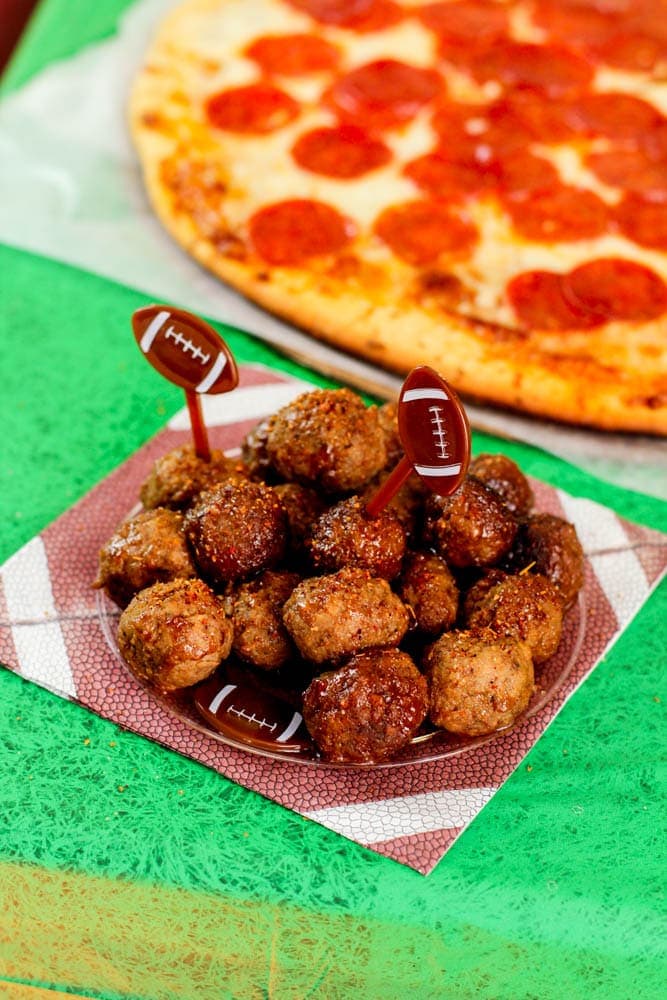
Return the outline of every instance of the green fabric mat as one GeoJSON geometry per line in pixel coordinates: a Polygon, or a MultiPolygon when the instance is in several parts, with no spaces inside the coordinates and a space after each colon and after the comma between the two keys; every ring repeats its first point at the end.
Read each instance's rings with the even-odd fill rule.
{"type": "MultiPolygon", "coordinates": [[[[33,997],[18,984],[106,998],[318,998],[322,1000],[428,998],[656,1000],[664,995],[664,749],[660,731],[667,614],[667,587],[664,582],[628,631],[562,712],[525,761],[428,878],[353,844],[189,762],[0,670],[0,995],[33,997]]],[[[1,327],[3,391],[0,395],[0,561],[7,557],[151,436],[182,403],[182,395],[140,360],[129,331],[129,316],[146,298],[100,278],[8,248],[0,248],[1,327]]],[[[121,0],[92,5],[76,0],[47,0],[6,80],[19,84],[46,62],[110,32],[121,0]]],[[[666,530],[667,504],[611,487],[538,450],[476,435],[476,449],[497,447],[517,458],[525,469],[570,491],[608,504],[625,516],[666,530]]],[[[262,361],[304,375],[264,345],[236,331],[223,331],[239,361],[262,361]]]]}

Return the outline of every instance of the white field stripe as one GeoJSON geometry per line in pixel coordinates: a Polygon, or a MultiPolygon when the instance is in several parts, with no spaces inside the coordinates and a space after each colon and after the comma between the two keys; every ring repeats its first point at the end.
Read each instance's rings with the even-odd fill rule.
{"type": "Polygon", "coordinates": [[[496,792],[496,788],[485,787],[426,793],[377,801],[337,806],[303,813],[306,817],[353,840],[367,844],[380,843],[404,836],[416,835],[439,830],[463,827],[469,823],[496,792]]]}
{"type": "Polygon", "coordinates": [[[169,311],[160,311],[154,318],[146,329],[140,341],[140,348],[144,353],[148,353],[156,336],[170,315],[169,311]]]}
{"type": "Polygon", "coordinates": [[[428,399],[433,399],[446,400],[449,398],[445,392],[438,388],[434,387],[432,388],[411,389],[404,393],[402,397],[402,402],[410,402],[415,400],[428,399]]]}
{"type": "MultiPolygon", "coordinates": [[[[314,385],[303,382],[291,382],[287,384],[273,384],[242,387],[225,394],[207,396],[202,400],[204,418],[208,427],[233,424],[248,419],[259,419],[271,413],[290,402],[305,391],[314,389],[314,385]]],[[[172,417],[167,426],[172,430],[188,430],[190,425],[187,407],[183,408],[172,417]]]]}
{"type": "Polygon", "coordinates": [[[619,551],[596,555],[587,555],[600,550],[625,547],[631,544],[617,516],[610,510],[584,498],[572,497],[558,490],[558,495],[566,518],[574,524],[597,579],[618,620],[619,625],[623,627],[630,621],[649,593],[650,587],[640,561],[633,550],[619,551]]]}
{"type": "Polygon", "coordinates": [[[444,477],[456,475],[461,471],[461,464],[454,464],[447,466],[431,466],[415,465],[414,468],[419,475],[430,477],[437,477],[442,476],[444,477]]]}
{"type": "Polygon", "coordinates": [[[39,536],[30,541],[3,565],[0,569],[13,639],[17,653],[19,670],[22,676],[72,697],[76,692],[63,635],[57,617],[44,545],[39,536]]]}

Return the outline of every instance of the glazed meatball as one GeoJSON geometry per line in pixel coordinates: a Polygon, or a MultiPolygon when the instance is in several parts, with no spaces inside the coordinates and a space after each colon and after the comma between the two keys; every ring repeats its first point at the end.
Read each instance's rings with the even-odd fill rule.
{"type": "Polygon", "coordinates": [[[529,482],[516,463],[507,456],[500,454],[488,454],[484,453],[474,458],[469,467],[469,473],[481,481],[499,495],[506,507],[519,519],[526,517],[529,513],[534,503],[534,497],[529,482]]]}
{"type": "Polygon", "coordinates": [[[289,545],[296,553],[300,553],[304,550],[305,541],[310,535],[313,525],[326,508],[326,504],[315,490],[296,483],[284,483],[275,485],[273,489],[280,499],[286,511],[289,531],[289,545]]]}
{"type": "Polygon", "coordinates": [[[297,481],[329,493],[345,493],[359,489],[384,466],[386,459],[385,440],[375,407],[366,407],[359,396],[347,389],[334,390],[315,390],[302,395],[275,415],[268,433],[266,445],[268,455],[274,468],[284,479],[297,481]]]}
{"type": "Polygon", "coordinates": [[[562,603],[557,589],[547,578],[538,574],[523,574],[508,577],[490,588],[485,596],[469,614],[467,621],[471,627],[489,627],[498,634],[516,636],[529,644],[534,664],[540,664],[554,654],[560,642],[563,618],[562,603]]]}
{"type": "Polygon", "coordinates": [[[470,617],[478,608],[486,597],[489,591],[497,584],[507,578],[509,574],[505,570],[494,567],[485,571],[466,589],[463,597],[462,608],[463,617],[467,621],[470,617]]]}
{"type": "MultiPolygon", "coordinates": [[[[385,509],[393,513],[402,524],[406,537],[410,539],[416,537],[421,526],[422,517],[425,499],[428,494],[428,490],[416,473],[412,473],[390,500],[385,509]]],[[[391,472],[392,468],[388,467],[371,480],[361,495],[362,500],[367,503],[391,472]]]]}
{"type": "Polygon", "coordinates": [[[196,571],[188,549],[183,529],[183,516],[178,512],[162,508],[141,512],[123,524],[100,551],[98,576],[92,586],[104,589],[109,596],[119,607],[124,608],[139,591],[155,583],[196,576],[196,571]]]}
{"type": "Polygon", "coordinates": [[[166,507],[176,509],[185,509],[201,491],[229,478],[247,477],[247,471],[240,460],[229,458],[218,450],[212,450],[210,462],[205,461],[197,456],[193,446],[184,446],[171,451],[156,461],[150,474],[140,489],[140,498],[144,508],[166,507]]]}
{"type": "Polygon", "coordinates": [[[574,526],[560,517],[549,514],[538,514],[529,518],[520,528],[515,547],[511,555],[512,563],[520,569],[527,566],[550,579],[560,594],[565,608],[571,606],[584,582],[584,554],[574,526]]]}
{"type": "Polygon", "coordinates": [[[429,716],[434,725],[455,733],[470,736],[484,735],[511,725],[528,706],[534,687],[533,663],[528,645],[517,638],[497,635],[491,632],[472,633],[467,631],[447,632],[430,647],[424,664],[429,682],[429,716]]]}
{"type": "Polygon", "coordinates": [[[241,445],[241,453],[242,459],[250,475],[262,479],[271,479],[273,472],[267,450],[267,440],[273,417],[267,417],[256,425],[244,438],[241,445]]]}
{"type": "Polygon", "coordinates": [[[241,659],[263,670],[278,669],[296,655],[294,646],[283,624],[281,612],[283,605],[301,579],[299,575],[291,572],[278,572],[269,570],[256,579],[239,585],[233,600],[234,651],[241,659]]]}
{"type": "Polygon", "coordinates": [[[451,628],[455,622],[458,613],[459,591],[453,575],[444,560],[435,553],[425,552],[410,552],[406,558],[397,590],[402,600],[413,612],[418,629],[433,635],[451,628]]]}
{"type": "Polygon", "coordinates": [[[426,681],[407,654],[395,649],[370,651],[356,655],[338,670],[325,673],[313,680],[305,692],[303,706],[304,721],[315,742],[327,759],[339,762],[379,762],[393,755],[408,743],[424,719],[427,711],[428,698],[426,681]]]}
{"type": "Polygon", "coordinates": [[[221,600],[198,578],[156,584],[140,592],[121,614],[118,635],[118,646],[122,656],[136,676],[166,691],[191,686],[208,677],[231,652],[233,626],[225,614],[221,600]]]}
{"type": "Polygon", "coordinates": [[[356,653],[364,650],[398,645],[408,629],[409,612],[384,579],[374,578],[363,569],[345,568],[334,574],[304,580],[297,586],[283,606],[283,620],[293,640],[304,658],[314,663],[339,662],[356,653]]]}
{"type": "Polygon", "coordinates": [[[215,585],[247,578],[265,569],[275,567],[285,554],[287,539],[287,517],[283,506],[273,489],[265,484],[246,480],[222,483],[211,490],[201,493],[193,505],[186,513],[184,521],[186,535],[191,546],[196,563],[203,575],[215,585]]]}
{"type": "Polygon", "coordinates": [[[383,510],[375,518],[367,515],[364,504],[359,497],[355,496],[341,501],[323,513],[314,525],[307,546],[314,567],[319,571],[333,572],[346,566],[358,567],[369,571],[372,575],[390,580],[397,576],[400,571],[406,544],[405,533],[398,519],[389,510],[383,510]]]}
{"type": "Polygon", "coordinates": [[[429,503],[429,517],[428,532],[434,546],[450,565],[456,567],[476,566],[481,567],[494,565],[510,550],[518,528],[515,519],[494,491],[469,475],[458,490],[450,497],[434,497],[429,503]]]}

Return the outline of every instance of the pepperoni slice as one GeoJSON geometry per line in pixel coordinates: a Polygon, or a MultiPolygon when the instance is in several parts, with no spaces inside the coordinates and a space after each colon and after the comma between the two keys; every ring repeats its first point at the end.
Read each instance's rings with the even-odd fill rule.
{"type": "Polygon", "coordinates": [[[560,182],[559,174],[555,167],[547,160],[527,152],[515,152],[500,159],[493,168],[498,178],[498,183],[500,191],[516,196],[557,188],[560,182]]]}
{"type": "Polygon", "coordinates": [[[452,42],[469,42],[490,41],[506,32],[509,22],[506,8],[491,0],[453,0],[453,2],[440,2],[427,5],[418,9],[417,15],[424,25],[436,33],[441,39],[452,42]]]}
{"type": "Polygon", "coordinates": [[[403,170],[404,175],[411,179],[419,188],[435,196],[442,198],[470,197],[495,188],[496,178],[480,162],[472,157],[457,159],[440,152],[434,152],[422,156],[406,164],[403,170]]]}
{"type": "Polygon", "coordinates": [[[603,320],[587,312],[577,309],[564,298],[561,275],[553,272],[540,270],[521,273],[509,283],[506,290],[507,296],[521,325],[529,329],[548,330],[575,330],[588,329],[601,324],[603,320]]]}
{"type": "Polygon", "coordinates": [[[487,105],[447,102],[439,106],[432,118],[432,126],[444,144],[445,148],[453,150],[458,154],[475,155],[475,150],[483,146],[498,152],[523,148],[533,139],[528,130],[510,116],[494,115],[492,109],[487,105]]]}
{"type": "Polygon", "coordinates": [[[496,101],[489,107],[488,115],[497,133],[506,134],[511,142],[511,137],[518,134],[521,145],[530,141],[536,141],[546,144],[558,143],[567,140],[574,134],[574,130],[568,122],[566,116],[567,102],[562,99],[558,101],[549,100],[545,94],[535,90],[515,90],[496,101]]]}
{"type": "Polygon", "coordinates": [[[567,242],[596,237],[604,232],[608,224],[608,209],[605,203],[591,191],[571,187],[561,184],[548,190],[531,192],[529,196],[505,198],[505,206],[511,215],[514,228],[527,239],[542,242],[567,242]]]}
{"type": "Polygon", "coordinates": [[[303,168],[316,173],[340,179],[349,179],[359,177],[386,164],[392,157],[391,151],[384,143],[354,125],[342,125],[335,128],[319,128],[306,133],[299,138],[292,149],[292,154],[296,162],[303,168]]]}
{"type": "Polygon", "coordinates": [[[415,66],[393,59],[381,59],[358,67],[339,79],[328,92],[327,98],[339,116],[355,123],[380,127],[401,124],[414,117],[423,105],[431,101],[443,91],[445,83],[436,71],[415,66]]]}
{"type": "Polygon", "coordinates": [[[656,318],[667,311],[667,285],[653,270],[639,263],[621,258],[600,258],[581,265],[565,276],[562,281],[563,294],[566,300],[576,310],[586,311],[604,322],[613,320],[644,321],[656,318]]]}
{"type": "Polygon", "coordinates": [[[667,61],[667,45],[664,40],[640,31],[623,31],[590,47],[590,54],[605,63],[614,67],[627,70],[650,73],[655,70],[662,68],[667,61]]]}
{"type": "Polygon", "coordinates": [[[641,150],[614,150],[605,152],[589,154],[585,161],[586,165],[606,184],[628,191],[642,192],[648,195],[667,197],[667,160],[653,160],[641,150]]]}
{"type": "Polygon", "coordinates": [[[627,93],[617,92],[605,92],[584,94],[567,108],[566,117],[573,129],[584,135],[599,135],[618,141],[636,141],[661,122],[662,116],[658,109],[646,101],[627,93]]]}
{"type": "Polygon", "coordinates": [[[344,28],[348,28],[363,32],[381,30],[398,22],[403,16],[402,8],[391,0],[286,0],[290,5],[298,10],[307,14],[314,20],[320,23],[344,28]]]}
{"type": "Polygon", "coordinates": [[[257,63],[266,74],[297,76],[321,72],[335,68],[340,60],[341,53],[339,48],[324,39],[314,35],[302,34],[290,34],[286,35],[269,35],[258,38],[246,48],[245,55],[257,63]]]}
{"type": "Polygon", "coordinates": [[[314,257],[329,255],[343,248],[354,237],[354,225],[327,203],[305,199],[295,199],[274,203],[261,209],[249,219],[249,232],[251,244],[258,255],[267,263],[279,266],[296,266],[314,257]]]}
{"type": "Polygon", "coordinates": [[[209,120],[214,127],[231,132],[261,134],[270,132],[282,127],[298,116],[299,104],[283,91],[264,82],[222,91],[207,100],[206,111],[209,120]]]}
{"type": "Polygon", "coordinates": [[[518,88],[533,89],[555,96],[573,94],[584,90],[592,80],[593,68],[586,60],[565,48],[548,44],[542,45],[509,41],[494,45],[475,53],[470,62],[470,71],[477,82],[497,81],[507,89],[518,88]]]}
{"type": "Polygon", "coordinates": [[[478,233],[474,225],[441,203],[425,201],[414,201],[386,209],[375,222],[374,231],[391,249],[395,255],[416,267],[433,263],[442,255],[460,257],[468,254],[477,241],[478,233]]]}
{"type": "Polygon", "coordinates": [[[571,46],[587,47],[605,41],[618,33],[618,13],[613,11],[596,10],[594,6],[570,5],[559,0],[539,0],[532,12],[533,21],[548,32],[550,38],[557,39],[571,46]]]}
{"type": "Polygon", "coordinates": [[[614,217],[622,233],[630,239],[646,247],[663,250],[667,247],[667,200],[651,200],[635,193],[631,193],[626,195],[616,207],[614,217]]]}

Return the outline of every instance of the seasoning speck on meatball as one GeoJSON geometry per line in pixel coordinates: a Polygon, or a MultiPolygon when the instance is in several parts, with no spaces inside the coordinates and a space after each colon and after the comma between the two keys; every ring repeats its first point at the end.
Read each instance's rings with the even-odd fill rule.
{"type": "Polygon", "coordinates": [[[314,390],[303,394],[278,412],[271,422],[266,441],[266,452],[275,470],[286,480],[294,480],[320,489],[329,494],[353,492],[363,486],[384,466],[386,459],[385,438],[379,421],[376,407],[366,407],[359,396],[347,389],[333,390],[314,390]]]}
{"type": "Polygon", "coordinates": [[[372,648],[397,646],[407,631],[410,619],[408,610],[392,591],[386,580],[373,577],[363,569],[347,568],[330,575],[306,579],[295,588],[283,607],[283,620],[293,640],[304,658],[314,663],[339,662],[356,653],[372,648]]]}
{"type": "Polygon", "coordinates": [[[159,583],[141,591],[121,614],[118,633],[118,648],[134,675],[168,692],[193,685],[209,676],[230,653],[234,626],[225,614],[222,602],[199,578],[159,583]]]}
{"type": "Polygon", "coordinates": [[[469,627],[488,627],[499,634],[516,636],[529,644],[534,664],[540,664],[553,655],[557,649],[561,639],[563,619],[562,603],[556,587],[545,577],[539,574],[520,574],[510,576],[491,587],[472,609],[467,618],[469,627]]]}
{"type": "Polygon", "coordinates": [[[178,512],[162,508],[144,511],[123,523],[100,551],[98,576],[92,586],[105,590],[108,595],[119,607],[124,608],[139,591],[155,583],[196,576],[196,571],[188,549],[183,529],[183,516],[178,512]]]}
{"type": "Polygon", "coordinates": [[[297,655],[295,648],[284,626],[281,613],[283,605],[301,578],[295,573],[268,570],[255,579],[239,585],[233,599],[234,651],[241,659],[263,670],[276,670],[297,655]]]}
{"type": "Polygon", "coordinates": [[[244,478],[249,474],[241,460],[226,457],[220,450],[213,450],[209,462],[197,456],[193,446],[189,445],[174,449],[157,460],[147,479],[140,488],[140,498],[144,508],[166,507],[177,509],[185,509],[201,491],[211,487],[227,479],[244,478]]]}
{"type": "Polygon", "coordinates": [[[275,567],[283,557],[287,543],[287,517],[282,503],[271,487],[247,479],[222,484],[201,494],[185,515],[185,531],[200,571],[212,584],[221,584],[247,578],[265,569],[275,567]]]}
{"type": "Polygon", "coordinates": [[[425,718],[428,702],[427,685],[425,679],[407,654],[396,649],[372,651],[358,654],[337,670],[326,673],[312,680],[304,695],[303,716],[308,730],[326,758],[338,762],[377,762],[387,759],[407,744],[425,718]]]}
{"type": "Polygon", "coordinates": [[[463,631],[447,632],[430,647],[424,664],[429,683],[429,716],[434,725],[458,734],[470,736],[484,735],[511,725],[528,706],[534,687],[533,665],[529,647],[519,639],[482,630],[478,633],[463,631]]]}
{"type": "Polygon", "coordinates": [[[530,566],[533,572],[541,574],[549,578],[559,592],[565,608],[570,607],[584,583],[584,557],[583,550],[574,526],[558,516],[544,513],[531,516],[520,528],[514,548],[510,555],[511,562],[519,570],[530,566]]]}
{"type": "Polygon", "coordinates": [[[322,514],[313,527],[310,539],[307,544],[312,563],[317,570],[333,572],[346,566],[357,567],[368,570],[372,575],[392,580],[400,571],[406,544],[405,532],[400,522],[390,510],[382,510],[375,518],[368,515],[364,504],[359,497],[353,496],[337,503],[322,514]]]}

